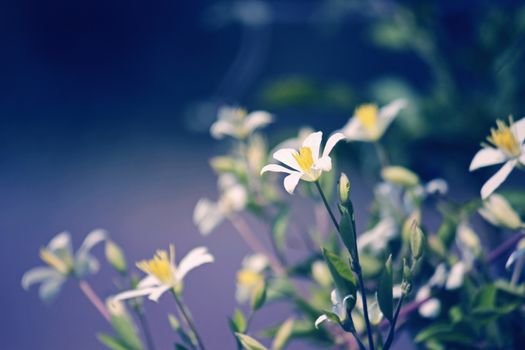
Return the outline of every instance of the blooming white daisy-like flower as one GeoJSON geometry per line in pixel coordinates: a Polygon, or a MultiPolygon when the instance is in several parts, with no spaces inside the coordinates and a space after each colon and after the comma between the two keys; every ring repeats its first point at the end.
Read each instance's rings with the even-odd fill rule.
{"type": "Polygon", "coordinates": [[[493,193],[504,181],[517,165],[525,166],[525,117],[515,122],[509,117],[509,125],[498,119],[496,128],[491,129],[491,135],[487,138],[488,144],[483,144],[483,148],[477,152],[471,162],[469,170],[472,171],[484,167],[504,163],[504,164],[483,186],[481,190],[481,198],[485,199],[493,193]]]}
{"type": "Polygon", "coordinates": [[[236,107],[224,106],[219,109],[217,121],[213,123],[210,129],[211,134],[214,138],[219,139],[229,136],[240,139],[244,139],[251,135],[256,129],[263,127],[269,124],[273,121],[273,117],[270,113],[263,111],[254,111],[248,114],[245,109],[236,107]]]}
{"type": "Polygon", "coordinates": [[[213,262],[214,258],[208,251],[206,247],[200,247],[192,249],[185,257],[181,259],[178,265],[175,264],[175,249],[173,245],[169,245],[169,253],[164,250],[158,250],[152,259],[140,261],[136,265],[138,268],[147,274],[138,284],[136,289],[127,291],[120,293],[113,297],[113,300],[118,301],[144,296],[148,296],[149,299],[156,302],[162,294],[170,290],[177,290],[182,287],[183,280],[187,273],[195,268],[204,264],[213,262]]]}
{"type": "Polygon", "coordinates": [[[329,154],[337,143],[346,137],[340,133],[336,133],[329,137],[321,156],[320,152],[322,137],[322,132],[314,132],[307,136],[302,143],[302,147],[298,150],[290,148],[279,149],[273,154],[273,158],[287,166],[287,167],[276,164],[270,164],[263,167],[261,171],[261,175],[268,171],[285,173],[290,174],[284,178],[284,186],[287,192],[292,194],[299,181],[302,180],[310,182],[314,182],[318,180],[323,172],[332,170],[332,162],[329,154]]]}
{"type": "Polygon", "coordinates": [[[94,230],[87,235],[79,249],[74,254],[72,249],[71,237],[68,232],[63,232],[57,235],[50,241],[46,247],[41,248],[40,253],[40,258],[49,266],[41,266],[30,269],[23,275],[21,283],[23,288],[27,290],[33,284],[40,283],[39,295],[42,300],[48,302],[54,299],[60,291],[62,286],[68,277],[75,277],[80,279],[89,274],[97,273],[99,266],[99,262],[91,255],[90,250],[97,244],[103,241],[107,238],[107,233],[103,230],[94,230]]]}
{"type": "Polygon", "coordinates": [[[203,235],[210,234],[226,217],[244,209],[247,203],[248,195],[246,188],[236,180],[235,176],[231,174],[223,174],[219,177],[218,184],[220,196],[217,202],[213,201],[207,198],[203,198],[198,201],[195,207],[193,215],[193,221],[203,235]]]}
{"type": "Polygon", "coordinates": [[[397,116],[400,110],[406,106],[406,101],[403,99],[397,99],[380,108],[374,104],[365,104],[357,107],[353,115],[344,127],[340,130],[349,141],[359,141],[374,142],[380,139],[388,127],[397,116]]]}
{"type": "Polygon", "coordinates": [[[518,214],[504,197],[498,194],[494,193],[487,198],[483,203],[483,206],[478,211],[481,216],[493,225],[508,228],[514,230],[524,226],[525,225],[520,218],[518,214]]]}

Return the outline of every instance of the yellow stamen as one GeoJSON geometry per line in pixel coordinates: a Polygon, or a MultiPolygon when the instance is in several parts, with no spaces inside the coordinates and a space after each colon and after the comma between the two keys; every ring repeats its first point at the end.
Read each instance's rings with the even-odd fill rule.
{"type": "Polygon", "coordinates": [[[356,108],[354,114],[365,128],[370,131],[376,130],[377,125],[378,113],[378,109],[377,105],[373,104],[364,104],[356,108]]]}
{"type": "Polygon", "coordinates": [[[307,147],[303,147],[299,150],[299,154],[293,154],[294,159],[296,160],[303,172],[308,173],[311,169],[314,163],[313,157],[312,156],[312,152],[311,148],[307,147]]]}
{"type": "Polygon", "coordinates": [[[246,116],[247,114],[247,110],[243,108],[236,108],[234,111],[234,113],[235,119],[239,120],[243,120],[246,116]]]}
{"type": "Polygon", "coordinates": [[[64,261],[59,258],[47,248],[41,248],[40,253],[40,257],[43,261],[56,270],[61,273],[65,275],[69,273],[70,269],[70,267],[64,261]]]}
{"type": "Polygon", "coordinates": [[[173,284],[175,281],[172,265],[170,261],[170,257],[174,258],[174,250],[172,245],[170,245],[170,255],[164,250],[158,250],[153,258],[149,260],[144,260],[137,263],[136,266],[143,271],[148,274],[155,276],[161,283],[166,284],[173,284]]]}
{"type": "Polygon", "coordinates": [[[240,270],[237,274],[237,283],[241,286],[246,287],[248,288],[253,287],[264,281],[264,277],[260,274],[249,270],[240,270]]]}
{"type": "Polygon", "coordinates": [[[509,126],[513,124],[512,118],[509,117],[509,125],[508,127],[504,121],[498,120],[496,121],[497,125],[497,129],[491,128],[491,135],[487,139],[488,141],[501,150],[509,157],[514,157],[519,156],[521,152],[519,143],[509,126]]]}

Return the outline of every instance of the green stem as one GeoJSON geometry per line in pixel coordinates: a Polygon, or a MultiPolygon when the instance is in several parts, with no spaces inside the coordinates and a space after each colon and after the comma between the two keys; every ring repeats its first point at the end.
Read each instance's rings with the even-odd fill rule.
{"type": "Polygon", "coordinates": [[[156,349],[152,335],[150,329],[149,324],[145,315],[145,314],[140,306],[136,306],[134,309],[140,322],[141,327],[149,350],[156,350],[156,349]]]}
{"type": "Polygon", "coordinates": [[[384,168],[388,166],[389,164],[388,158],[385,151],[383,147],[379,142],[380,141],[376,141],[375,143],[374,141],[374,147],[375,149],[382,168],[384,168]]]}
{"type": "Polygon", "coordinates": [[[397,321],[401,308],[401,306],[405,297],[405,294],[403,293],[400,298],[396,307],[396,308],[391,326],[384,345],[383,350],[388,350],[392,344],[393,340],[397,321]]]}
{"type": "Polygon", "coordinates": [[[198,346],[201,350],[205,350],[206,349],[194,323],[188,311],[183,303],[177,294],[175,290],[172,290],[172,294],[174,298],[180,313],[185,320],[187,324],[194,336],[198,346]]]}
{"type": "MultiPolygon", "coordinates": [[[[366,292],[364,284],[364,280],[362,274],[356,240],[354,240],[356,261],[352,265],[353,268],[358,277],[359,284],[363,306],[363,310],[366,326],[369,344],[370,350],[374,350],[374,344],[371,324],[369,319],[366,292]]],[[[331,208],[318,181],[315,182],[315,183],[318,190],[325,206],[331,218],[334,225],[339,233],[340,233],[339,225],[331,208]]],[[[355,233],[355,227],[354,230],[355,233]]]]}

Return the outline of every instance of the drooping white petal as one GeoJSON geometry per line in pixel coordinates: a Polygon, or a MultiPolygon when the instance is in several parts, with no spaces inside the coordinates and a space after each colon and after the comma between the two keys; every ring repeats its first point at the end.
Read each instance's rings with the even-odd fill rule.
{"type": "Polygon", "coordinates": [[[72,246],[71,237],[69,233],[67,232],[63,232],[53,237],[53,238],[48,244],[47,248],[53,252],[55,253],[55,252],[59,251],[63,254],[72,255],[72,246]]]}
{"type": "Polygon", "coordinates": [[[274,164],[268,164],[262,168],[260,173],[261,175],[264,173],[269,171],[274,172],[288,173],[289,174],[296,172],[296,171],[289,169],[280,165],[274,164]]]}
{"type": "Polygon", "coordinates": [[[167,285],[160,285],[159,287],[155,288],[155,290],[149,294],[148,299],[149,299],[155,302],[158,302],[158,299],[167,291],[172,288],[171,286],[167,285]]]}
{"type": "Polygon", "coordinates": [[[337,143],[342,140],[345,139],[345,135],[339,132],[337,132],[330,136],[327,141],[323,151],[322,157],[328,157],[331,152],[337,143]]]}
{"type": "Polygon", "coordinates": [[[328,317],[324,314],[320,316],[316,319],[315,324],[315,328],[318,329],[320,325],[324,322],[328,320],[328,317]]]}
{"type": "Polygon", "coordinates": [[[77,253],[78,254],[82,254],[88,252],[97,244],[105,240],[108,236],[106,231],[101,229],[97,229],[92,231],[87,235],[77,253]]]}
{"type": "Polygon", "coordinates": [[[472,171],[479,168],[497,164],[504,162],[506,159],[506,155],[500,150],[495,148],[489,147],[485,147],[478,151],[472,160],[468,171],[472,171]]]}
{"type": "Polygon", "coordinates": [[[516,165],[518,160],[517,159],[513,159],[508,161],[488,180],[483,186],[481,190],[481,195],[482,199],[485,199],[493,193],[504,181],[512,171],[516,165]]]}
{"type": "Polygon", "coordinates": [[[66,279],[62,275],[58,275],[57,277],[46,279],[41,285],[39,289],[39,298],[45,302],[50,302],[54,300],[58,295],[62,287],[62,286],[66,279]]]}
{"type": "Polygon", "coordinates": [[[176,271],[176,275],[175,277],[177,281],[181,281],[185,276],[188,272],[197,267],[204,264],[213,262],[214,258],[208,251],[206,247],[198,247],[193,249],[180,261],[176,271]]]}
{"type": "Polygon", "coordinates": [[[322,133],[323,132],[320,131],[312,133],[305,138],[303,142],[302,147],[306,147],[310,148],[312,152],[312,156],[314,163],[319,159],[319,156],[322,138],[322,133]]]}
{"type": "Polygon", "coordinates": [[[287,148],[283,149],[281,149],[277,151],[273,154],[273,158],[288,166],[293,169],[298,170],[296,171],[301,171],[301,169],[299,165],[293,155],[297,153],[297,151],[293,149],[287,148]]]}
{"type": "Polygon", "coordinates": [[[302,173],[298,172],[294,172],[284,178],[284,185],[285,189],[288,193],[293,194],[294,191],[300,179],[301,179],[302,173]]]}
{"type": "Polygon", "coordinates": [[[153,275],[148,275],[142,279],[137,285],[138,289],[140,289],[152,287],[160,284],[159,280],[153,275]]]}
{"type": "Polygon", "coordinates": [[[120,293],[111,298],[115,301],[121,301],[134,298],[141,297],[148,295],[154,292],[159,288],[157,287],[152,287],[148,288],[143,288],[131,290],[120,293]]]}
{"type": "Polygon", "coordinates": [[[230,135],[235,135],[235,128],[231,121],[219,120],[212,124],[211,128],[210,129],[211,136],[217,139],[221,139],[225,137],[223,136],[230,135]]]}
{"type": "Polygon", "coordinates": [[[214,228],[218,226],[223,220],[223,215],[217,204],[208,199],[204,198],[199,200],[196,205],[194,210],[193,217],[193,223],[197,226],[202,235],[207,235],[212,232],[214,228]]]}
{"type": "Polygon", "coordinates": [[[390,125],[392,121],[396,118],[402,108],[403,109],[406,105],[406,100],[401,98],[395,100],[384,106],[379,110],[378,115],[378,126],[382,133],[390,125]]]}
{"type": "Polygon", "coordinates": [[[512,124],[512,128],[516,137],[517,141],[521,144],[525,141],[525,117],[524,117],[512,124]]]}
{"type": "Polygon", "coordinates": [[[264,126],[272,122],[273,121],[273,117],[270,113],[263,111],[255,111],[248,114],[245,119],[245,123],[244,125],[246,129],[249,133],[253,132],[256,129],[264,126]]]}
{"type": "Polygon", "coordinates": [[[361,123],[357,117],[353,116],[347,123],[340,131],[345,136],[348,141],[365,141],[369,139],[369,136],[367,132],[363,127],[361,123]]]}
{"type": "Polygon", "coordinates": [[[36,267],[31,269],[24,273],[22,277],[21,282],[22,288],[27,290],[32,284],[39,283],[51,278],[56,278],[60,276],[60,273],[54,269],[50,267],[36,267]]]}
{"type": "Polygon", "coordinates": [[[322,157],[313,165],[314,169],[316,169],[328,172],[329,171],[332,169],[332,161],[330,157],[326,156],[327,157],[322,157]]]}
{"type": "Polygon", "coordinates": [[[522,257],[525,253],[525,248],[520,248],[522,249],[515,250],[509,257],[505,265],[505,268],[508,269],[513,265],[518,258],[522,257]]]}

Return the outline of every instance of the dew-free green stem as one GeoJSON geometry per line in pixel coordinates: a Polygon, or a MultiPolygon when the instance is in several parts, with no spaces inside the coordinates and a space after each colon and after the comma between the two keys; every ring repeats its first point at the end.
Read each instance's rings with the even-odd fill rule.
{"type": "Polygon", "coordinates": [[[405,296],[404,292],[400,298],[396,307],[396,308],[391,326],[384,345],[383,350],[388,350],[390,347],[392,343],[394,337],[395,329],[397,321],[401,308],[401,306],[404,300],[405,296]]]}
{"type": "Polygon", "coordinates": [[[111,318],[104,304],[93,289],[91,287],[89,283],[83,280],[79,280],[79,286],[82,291],[87,298],[102,316],[106,321],[111,322],[111,318]]]}
{"type": "Polygon", "coordinates": [[[205,347],[201,338],[194,323],[185,306],[178,296],[176,291],[172,289],[172,294],[175,300],[177,307],[178,308],[180,313],[186,322],[186,323],[190,329],[194,336],[198,346],[201,350],[205,350],[205,347]]]}
{"type": "MultiPolygon", "coordinates": [[[[353,264],[353,268],[357,275],[360,289],[363,306],[363,311],[366,325],[369,344],[370,350],[374,350],[374,344],[372,330],[369,318],[365,286],[364,285],[364,281],[359,260],[359,256],[358,252],[356,238],[354,241],[354,245],[356,261],[353,264]]],[[[332,211],[324,193],[318,181],[315,182],[315,183],[318,190],[325,206],[331,218],[334,225],[339,233],[340,233],[339,225],[332,211]]]]}

